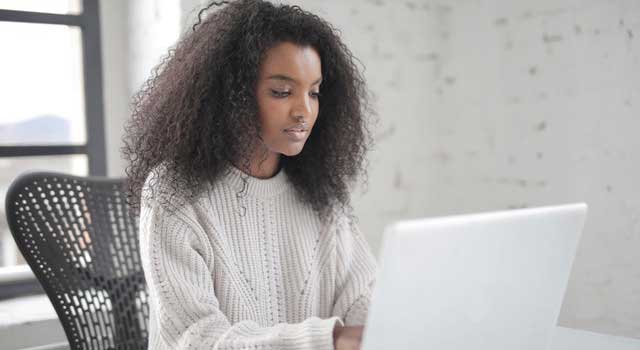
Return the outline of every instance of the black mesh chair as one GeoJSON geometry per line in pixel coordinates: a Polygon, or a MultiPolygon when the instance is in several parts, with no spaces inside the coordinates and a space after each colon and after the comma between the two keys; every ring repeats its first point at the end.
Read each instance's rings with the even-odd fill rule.
{"type": "Polygon", "coordinates": [[[78,177],[62,174],[41,172],[25,174],[17,178],[8,189],[6,201],[6,214],[10,230],[22,254],[40,282],[52,303],[63,326],[71,349],[146,349],[148,336],[148,296],[139,256],[138,229],[137,219],[130,214],[126,203],[122,180],[78,177]]]}

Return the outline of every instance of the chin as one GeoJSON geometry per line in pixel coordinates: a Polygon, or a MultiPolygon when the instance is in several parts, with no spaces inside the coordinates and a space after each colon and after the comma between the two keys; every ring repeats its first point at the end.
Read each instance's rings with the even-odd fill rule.
{"type": "Polygon", "coordinates": [[[293,150],[280,153],[286,156],[291,157],[292,157],[297,155],[301,153],[302,149],[298,149],[300,150],[293,150]]]}
{"type": "Polygon", "coordinates": [[[283,150],[282,150],[281,154],[286,156],[291,157],[295,156],[301,153],[303,149],[303,147],[290,147],[292,148],[287,148],[283,150]]]}

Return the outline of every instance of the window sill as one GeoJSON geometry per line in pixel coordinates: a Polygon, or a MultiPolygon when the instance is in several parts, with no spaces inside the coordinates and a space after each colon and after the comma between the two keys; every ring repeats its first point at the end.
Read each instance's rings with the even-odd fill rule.
{"type": "Polygon", "coordinates": [[[17,349],[44,350],[63,349],[68,348],[66,336],[53,307],[45,294],[21,297],[0,301],[0,341],[2,349],[17,349]]]}

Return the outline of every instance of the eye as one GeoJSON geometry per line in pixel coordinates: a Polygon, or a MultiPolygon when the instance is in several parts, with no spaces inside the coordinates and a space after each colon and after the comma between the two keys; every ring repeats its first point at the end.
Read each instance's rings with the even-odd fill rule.
{"type": "Polygon", "coordinates": [[[275,97],[282,98],[286,97],[290,95],[290,93],[289,91],[285,91],[271,90],[272,95],[275,97]]]}
{"type": "Polygon", "coordinates": [[[318,98],[322,95],[321,94],[320,92],[311,92],[310,94],[312,97],[317,99],[318,98]]]}

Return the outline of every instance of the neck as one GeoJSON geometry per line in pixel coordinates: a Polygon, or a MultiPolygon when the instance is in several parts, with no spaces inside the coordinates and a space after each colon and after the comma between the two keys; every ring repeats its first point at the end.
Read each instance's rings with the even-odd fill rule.
{"type": "Polygon", "coordinates": [[[272,152],[267,149],[262,149],[264,150],[254,152],[250,160],[249,169],[243,164],[233,164],[240,170],[253,177],[261,179],[267,179],[272,177],[279,172],[280,164],[280,153],[272,152]]]}

